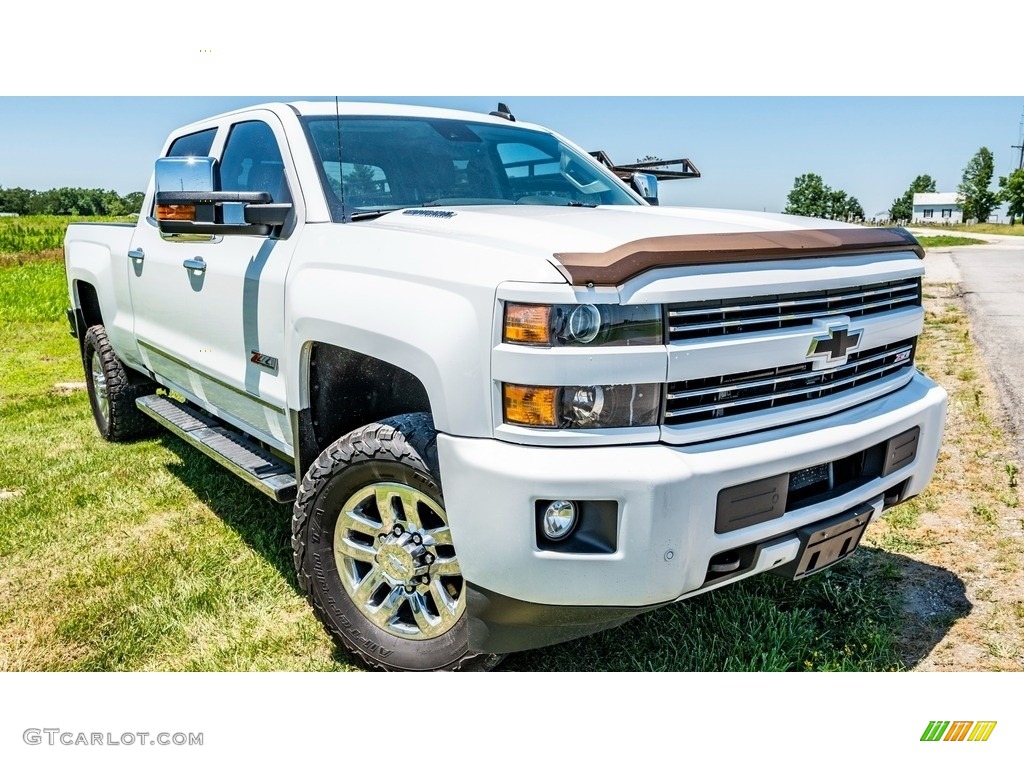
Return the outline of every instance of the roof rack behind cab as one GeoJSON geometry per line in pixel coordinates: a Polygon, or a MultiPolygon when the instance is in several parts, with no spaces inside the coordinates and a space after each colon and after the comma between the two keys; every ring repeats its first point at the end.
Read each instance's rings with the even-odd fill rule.
{"type": "Polygon", "coordinates": [[[604,165],[624,181],[629,182],[634,173],[646,173],[653,174],[659,181],[694,178],[700,178],[701,174],[694,164],[687,158],[672,160],[654,160],[621,165],[615,165],[604,151],[598,150],[590,153],[596,160],[604,165]],[[671,168],[678,165],[678,170],[671,168]]]}

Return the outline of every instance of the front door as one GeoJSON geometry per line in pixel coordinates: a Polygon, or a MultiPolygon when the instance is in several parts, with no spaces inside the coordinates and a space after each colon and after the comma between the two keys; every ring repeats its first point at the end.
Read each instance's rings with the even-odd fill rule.
{"type": "MultiPolygon", "coordinates": [[[[283,357],[284,281],[297,238],[298,212],[294,210],[282,237],[231,234],[217,237],[162,236],[152,218],[138,227],[132,245],[129,279],[140,356],[162,382],[224,419],[290,454],[292,443],[285,396],[285,383],[279,360],[283,357]]],[[[228,132],[219,156],[219,189],[226,191],[268,191],[275,202],[292,202],[284,157],[281,126],[270,112],[258,120],[250,119],[220,129],[228,132]]]]}

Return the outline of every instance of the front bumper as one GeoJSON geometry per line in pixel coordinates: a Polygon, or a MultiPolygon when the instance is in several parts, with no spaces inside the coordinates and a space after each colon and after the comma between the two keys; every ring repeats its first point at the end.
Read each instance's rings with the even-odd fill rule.
{"type": "Polygon", "coordinates": [[[899,486],[901,500],[920,493],[934,472],[945,418],[946,392],[919,372],[905,387],[875,401],[814,421],[729,439],[688,446],[650,445],[558,448],[517,445],[496,440],[470,439],[439,435],[438,448],[446,508],[464,577],[476,589],[524,604],[586,608],[612,607],[640,612],[645,608],[671,602],[789,562],[797,555],[795,530],[867,503],[879,514],[884,496],[899,486]],[[916,428],[920,431],[914,460],[885,476],[865,482],[852,491],[760,523],[721,533],[715,531],[717,497],[723,489],[832,462],[916,428]],[[603,500],[616,502],[614,551],[585,553],[545,550],[538,545],[534,506],[541,499],[603,500]],[[740,574],[708,583],[708,566],[715,555],[769,540],[776,549],[740,574]]]}

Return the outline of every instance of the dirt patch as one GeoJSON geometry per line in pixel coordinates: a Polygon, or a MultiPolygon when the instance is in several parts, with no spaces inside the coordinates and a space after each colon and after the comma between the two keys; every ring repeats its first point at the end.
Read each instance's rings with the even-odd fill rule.
{"type": "Polygon", "coordinates": [[[28,254],[24,253],[0,253],[0,267],[19,266],[29,263],[42,262],[63,261],[63,249],[48,249],[35,253],[28,254]]]}

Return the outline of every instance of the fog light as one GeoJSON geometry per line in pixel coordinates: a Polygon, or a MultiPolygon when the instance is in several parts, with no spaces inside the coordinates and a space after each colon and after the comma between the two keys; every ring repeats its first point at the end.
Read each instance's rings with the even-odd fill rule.
{"type": "Polygon", "coordinates": [[[576,507],[571,501],[563,500],[557,500],[550,503],[544,511],[542,517],[542,531],[547,538],[553,541],[561,540],[568,536],[574,528],[577,520],[576,507]]]}

